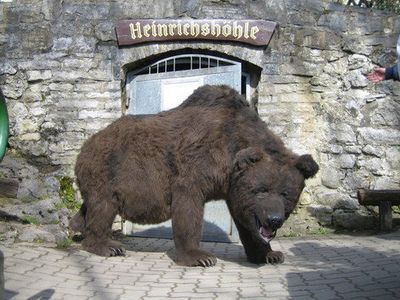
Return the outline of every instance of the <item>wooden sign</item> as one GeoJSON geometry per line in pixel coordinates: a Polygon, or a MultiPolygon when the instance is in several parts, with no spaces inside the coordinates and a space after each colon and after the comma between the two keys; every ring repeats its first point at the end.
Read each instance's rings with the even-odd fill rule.
{"type": "Polygon", "coordinates": [[[239,20],[217,19],[203,20],[181,19],[177,20],[163,19],[137,19],[135,20],[126,20],[118,22],[116,28],[117,38],[119,46],[134,45],[150,42],[173,41],[205,40],[214,41],[227,41],[244,43],[259,46],[265,46],[269,43],[276,26],[275,22],[260,20],[239,20]]]}

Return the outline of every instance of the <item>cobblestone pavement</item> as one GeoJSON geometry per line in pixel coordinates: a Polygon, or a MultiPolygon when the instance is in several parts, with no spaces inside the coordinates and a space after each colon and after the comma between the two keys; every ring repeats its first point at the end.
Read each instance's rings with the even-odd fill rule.
{"type": "Polygon", "coordinates": [[[320,237],[294,238],[280,238],[273,241],[276,250],[282,250],[286,255],[286,262],[281,265],[254,265],[247,263],[242,247],[236,244],[212,243],[204,243],[203,247],[215,253],[219,257],[217,266],[210,268],[188,268],[175,265],[171,259],[173,255],[173,242],[168,240],[137,238],[127,238],[124,242],[128,248],[127,257],[102,258],[77,249],[68,251],[24,244],[16,244],[11,247],[0,246],[0,250],[4,253],[5,299],[144,299],[153,300],[169,298],[186,299],[351,299],[400,299],[400,231],[391,234],[357,237],[353,236],[331,235],[320,237]]]}

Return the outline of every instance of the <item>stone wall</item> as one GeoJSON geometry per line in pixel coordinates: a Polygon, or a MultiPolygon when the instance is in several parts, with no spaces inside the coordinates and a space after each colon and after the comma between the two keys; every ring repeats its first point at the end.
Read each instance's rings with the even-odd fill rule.
{"type": "MultiPolygon", "coordinates": [[[[10,220],[15,216],[28,222],[44,224],[42,238],[57,225],[63,227],[67,226],[72,194],[66,197],[60,183],[64,179],[73,178],[73,168],[77,153],[86,138],[124,113],[124,80],[127,71],[149,58],[171,51],[198,50],[220,53],[249,62],[263,69],[257,89],[257,108],[260,115],[277,134],[297,153],[312,153],[321,166],[321,171],[315,179],[309,181],[297,211],[285,228],[287,234],[318,231],[321,226],[364,228],[375,224],[371,213],[357,203],[356,194],[357,188],[399,188],[400,178],[399,83],[388,81],[374,85],[368,82],[365,75],[377,64],[387,66],[396,62],[395,46],[400,30],[400,16],[379,11],[338,5],[331,1],[303,0],[252,1],[236,0],[143,0],[133,2],[118,0],[113,1],[69,0],[61,1],[26,0],[0,2],[0,86],[6,98],[10,117],[10,148],[0,166],[0,177],[17,179],[20,184],[17,199],[1,199],[1,210],[10,220]],[[141,46],[118,48],[114,31],[115,21],[133,18],[259,18],[277,22],[279,25],[267,49],[236,44],[191,42],[147,44],[141,46]]],[[[10,239],[24,230],[15,225],[9,234],[10,239]]]]}

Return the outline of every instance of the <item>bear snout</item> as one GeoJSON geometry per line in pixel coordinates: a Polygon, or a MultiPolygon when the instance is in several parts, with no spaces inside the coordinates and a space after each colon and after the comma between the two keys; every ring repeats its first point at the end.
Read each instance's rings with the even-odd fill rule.
{"type": "Polygon", "coordinates": [[[270,228],[274,231],[275,231],[280,228],[283,224],[284,219],[283,216],[277,214],[275,215],[269,215],[267,221],[268,223],[270,228]]]}

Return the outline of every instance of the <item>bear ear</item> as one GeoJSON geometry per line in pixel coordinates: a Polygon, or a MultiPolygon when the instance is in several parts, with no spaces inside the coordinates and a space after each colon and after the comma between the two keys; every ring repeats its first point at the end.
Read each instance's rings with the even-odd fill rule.
{"type": "Polygon", "coordinates": [[[234,165],[238,170],[242,170],[247,168],[254,163],[260,160],[263,156],[263,152],[259,149],[253,147],[249,147],[244,149],[243,149],[236,153],[234,165]]]}
{"type": "Polygon", "coordinates": [[[319,168],[318,164],[316,163],[312,157],[313,156],[306,154],[308,155],[303,155],[297,158],[296,163],[295,161],[295,166],[303,175],[306,179],[312,177],[318,172],[319,168]]]}

